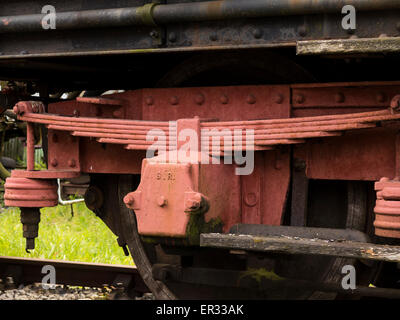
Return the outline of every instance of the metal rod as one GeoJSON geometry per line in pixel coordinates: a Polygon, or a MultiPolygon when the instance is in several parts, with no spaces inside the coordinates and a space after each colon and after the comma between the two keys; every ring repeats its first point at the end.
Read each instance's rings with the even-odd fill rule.
{"type": "Polygon", "coordinates": [[[27,170],[30,171],[34,171],[35,167],[35,144],[34,131],[34,127],[33,123],[27,123],[27,147],[26,151],[27,165],[27,170]]]}
{"type": "MultiPolygon", "coordinates": [[[[56,12],[56,30],[91,28],[133,26],[146,25],[150,26],[184,22],[220,20],[243,18],[256,18],[272,16],[280,16],[323,13],[330,13],[335,12],[340,14],[343,6],[352,5],[359,11],[382,10],[389,10],[400,9],[400,1],[394,0],[304,0],[266,0],[222,0],[220,1],[210,1],[174,4],[148,4],[141,7],[137,7],[102,9],[65,12],[56,12]]],[[[46,14],[33,14],[29,15],[7,16],[0,17],[0,33],[47,31],[42,28],[42,21],[46,14]]]]}
{"type": "Polygon", "coordinates": [[[61,183],[60,179],[57,179],[58,187],[57,193],[58,195],[58,203],[61,205],[68,205],[77,203],[84,202],[84,199],[82,198],[80,198],[72,200],[64,200],[62,199],[61,190],[61,183]]]}

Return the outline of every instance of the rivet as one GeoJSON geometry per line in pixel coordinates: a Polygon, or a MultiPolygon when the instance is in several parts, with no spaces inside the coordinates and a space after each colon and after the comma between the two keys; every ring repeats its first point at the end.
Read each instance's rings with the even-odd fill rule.
{"type": "Polygon", "coordinates": [[[195,211],[199,209],[201,207],[202,197],[200,193],[195,193],[186,200],[185,205],[185,211],[195,211]]]}
{"type": "Polygon", "coordinates": [[[195,96],[195,103],[199,105],[201,105],[205,102],[205,98],[203,94],[201,93],[195,96]]]}
{"type": "Polygon", "coordinates": [[[278,104],[282,104],[284,100],[284,98],[282,94],[276,94],[274,97],[273,101],[278,104]]]}
{"type": "Polygon", "coordinates": [[[122,111],[120,110],[115,110],[113,113],[113,117],[116,118],[122,118],[122,111]]]}
{"type": "Polygon", "coordinates": [[[153,30],[150,32],[150,36],[153,38],[158,38],[159,36],[159,32],[157,30],[153,30]]]}
{"type": "Polygon", "coordinates": [[[69,160],[68,163],[69,167],[74,168],[76,165],[76,161],[73,159],[69,160]]]}
{"type": "Polygon", "coordinates": [[[382,92],[379,92],[376,97],[377,101],[377,102],[382,103],[386,101],[387,99],[386,94],[382,92]]]}
{"type": "Polygon", "coordinates": [[[134,200],[134,196],[131,194],[129,194],[125,196],[123,200],[125,204],[129,205],[133,205],[135,201],[134,200]]]}
{"type": "Polygon", "coordinates": [[[254,104],[256,101],[256,99],[254,95],[253,94],[249,94],[246,100],[248,104],[254,104]]]}
{"type": "Polygon", "coordinates": [[[218,38],[217,33],[213,32],[209,35],[210,40],[212,41],[216,41],[218,38]]]}
{"type": "Polygon", "coordinates": [[[169,99],[170,103],[170,104],[175,105],[177,105],[179,102],[179,100],[177,96],[173,96],[169,99]]]}
{"type": "Polygon", "coordinates": [[[176,42],[177,40],[177,36],[175,32],[171,32],[170,34],[169,32],[168,38],[170,42],[176,42]]]}
{"type": "Polygon", "coordinates": [[[167,201],[164,196],[160,196],[159,198],[158,196],[157,202],[158,206],[163,207],[167,204],[167,201]]]}
{"type": "Polygon", "coordinates": [[[298,28],[298,32],[301,37],[305,37],[307,34],[307,30],[306,26],[303,25],[298,28]]]}
{"type": "Polygon", "coordinates": [[[301,104],[305,102],[305,96],[302,94],[297,94],[296,96],[295,94],[294,100],[296,103],[301,104]]]}
{"type": "Polygon", "coordinates": [[[343,103],[345,101],[345,97],[343,93],[339,92],[340,93],[336,93],[334,97],[335,101],[335,102],[339,103],[343,103]]]}
{"type": "Polygon", "coordinates": [[[223,94],[222,96],[221,94],[220,101],[222,104],[228,104],[229,102],[229,97],[225,94],[223,94]]]}
{"type": "Polygon", "coordinates": [[[145,103],[148,105],[152,105],[154,104],[154,100],[152,96],[148,96],[147,98],[146,96],[145,103]]]}
{"type": "Polygon", "coordinates": [[[256,28],[253,30],[253,34],[254,38],[259,39],[262,37],[263,33],[263,32],[260,28],[256,28]]]}
{"type": "Polygon", "coordinates": [[[79,117],[80,113],[79,110],[75,109],[73,112],[73,114],[75,117],[79,117]]]}
{"type": "Polygon", "coordinates": [[[51,164],[53,167],[57,167],[58,163],[59,162],[55,159],[53,159],[51,160],[51,164]]]}

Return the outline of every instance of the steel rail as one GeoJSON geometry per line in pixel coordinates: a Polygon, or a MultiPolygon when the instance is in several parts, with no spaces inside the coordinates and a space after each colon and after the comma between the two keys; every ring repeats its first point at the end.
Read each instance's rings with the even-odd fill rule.
{"type": "Polygon", "coordinates": [[[14,277],[15,283],[24,284],[40,283],[45,275],[41,271],[44,265],[50,265],[54,267],[56,271],[56,283],[68,285],[90,287],[103,287],[103,285],[117,285],[118,279],[122,276],[126,278],[131,277],[131,284],[135,291],[142,293],[150,292],[137,271],[136,267],[130,266],[114,265],[65,261],[27,258],[0,256],[0,278],[10,276],[14,277]]]}
{"type": "MultiPolygon", "coordinates": [[[[139,7],[116,8],[62,12],[57,12],[56,19],[56,29],[61,30],[91,28],[164,25],[172,23],[193,22],[247,18],[259,18],[273,16],[281,16],[309,14],[341,13],[342,8],[346,5],[351,5],[361,11],[400,9],[400,2],[396,0],[298,0],[246,0],[242,1],[234,0],[221,0],[217,1],[208,1],[174,4],[149,4],[139,7]]],[[[31,14],[27,15],[4,16],[0,18],[0,33],[49,31],[43,28],[42,21],[46,14],[31,14]]]]}

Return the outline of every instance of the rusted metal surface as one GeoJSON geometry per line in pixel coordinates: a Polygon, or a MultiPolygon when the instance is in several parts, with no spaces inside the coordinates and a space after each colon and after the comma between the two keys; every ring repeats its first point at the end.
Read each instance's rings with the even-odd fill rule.
{"type": "MultiPolygon", "coordinates": [[[[142,174],[142,181],[137,191],[126,195],[125,204],[137,212],[139,233],[147,236],[190,237],[190,224],[196,210],[200,208],[203,227],[218,220],[224,233],[235,223],[251,223],[273,225],[281,225],[291,178],[291,149],[294,145],[294,157],[304,162],[305,179],[377,180],[383,176],[393,176],[396,169],[396,124],[400,117],[397,111],[397,95],[400,91],[399,82],[381,83],[355,83],[187,88],[171,89],[145,89],[126,92],[105,97],[89,98],[50,104],[48,113],[26,109],[17,118],[32,124],[42,124],[48,126],[49,160],[49,171],[14,171],[13,176],[42,179],[75,177],[83,173],[109,173],[142,174]],[[236,164],[203,165],[200,160],[232,155],[237,150],[254,151],[254,169],[250,175],[239,176],[235,174],[236,164]],[[179,139],[181,133],[188,129],[197,134],[192,161],[176,159],[176,155],[188,141],[179,139]],[[158,156],[142,162],[148,149],[158,150],[158,156]],[[246,130],[253,130],[254,145],[249,145],[246,139],[246,130]],[[122,112],[116,116],[114,108],[119,108],[122,112]],[[220,183],[214,183],[217,176],[220,183]]],[[[95,198],[93,208],[100,206],[95,198]]]]}
{"type": "MultiPolygon", "coordinates": [[[[399,5],[393,0],[375,2],[362,0],[346,2],[318,1],[276,1],[268,2],[257,0],[239,2],[225,1],[194,1],[181,0],[143,6],[143,1],[133,0],[110,2],[88,1],[83,5],[74,1],[73,3],[56,0],[51,3],[57,9],[57,30],[43,30],[41,22],[44,16],[41,12],[42,7],[37,3],[26,0],[12,6],[0,5],[1,18],[0,29],[4,40],[0,45],[1,59],[21,58],[28,59],[35,57],[74,56],[83,57],[92,55],[102,56],[130,54],[141,55],[193,52],[204,50],[250,49],[276,47],[295,47],[298,40],[348,39],[353,33],[360,38],[377,38],[381,35],[395,37],[399,35],[397,25],[399,5]],[[344,4],[356,4],[357,12],[357,29],[348,31],[337,27],[342,17],[340,12],[344,4]]],[[[32,59],[21,67],[28,75],[33,73],[25,66],[36,64],[32,59]]],[[[88,76],[94,79],[94,75],[88,76]]]]}
{"type": "Polygon", "coordinates": [[[25,113],[42,113],[45,111],[45,107],[43,103],[39,101],[19,101],[13,108],[14,113],[18,115],[22,115],[25,113]]]}
{"type": "Polygon", "coordinates": [[[400,183],[398,179],[394,180],[389,180],[389,178],[382,178],[380,181],[375,183],[375,188],[377,195],[376,205],[374,209],[375,215],[374,228],[375,226],[375,234],[383,237],[400,238],[400,183]]]}
{"type": "MultiPolygon", "coordinates": [[[[136,96],[143,97],[143,120],[95,119],[89,117],[77,116],[70,118],[48,114],[40,114],[26,113],[18,118],[29,122],[46,124],[52,130],[71,132],[72,136],[96,138],[99,142],[125,145],[128,150],[146,150],[154,143],[146,138],[149,131],[156,128],[163,131],[163,135],[157,139],[165,140],[164,146],[167,150],[176,147],[175,137],[176,137],[175,123],[170,123],[164,120],[175,120],[180,116],[184,118],[196,116],[205,119],[210,113],[221,121],[201,121],[201,128],[210,130],[202,135],[202,144],[212,146],[212,137],[224,136],[222,129],[236,130],[254,129],[255,146],[259,147],[283,144],[290,144],[292,140],[301,144],[303,139],[336,136],[340,136],[342,131],[374,128],[378,122],[399,119],[400,115],[392,114],[387,111],[374,111],[341,115],[289,118],[290,109],[288,92],[289,88],[281,86],[261,86],[259,87],[241,87],[189,89],[159,89],[136,92],[136,96]],[[270,118],[267,120],[223,121],[243,117],[241,110],[243,104],[252,104],[252,110],[246,113],[245,118],[270,118]],[[224,105],[225,100],[221,101],[220,97],[229,97],[233,102],[222,110],[217,104],[224,105]],[[173,105],[168,97],[176,98],[176,102],[173,105]],[[164,121],[150,121],[156,118],[164,121]],[[164,104],[170,104],[168,109],[164,104]],[[181,108],[179,104],[186,106],[181,108]]],[[[395,95],[396,85],[359,87],[354,90],[350,84],[340,86],[293,88],[293,110],[312,108],[311,114],[321,114],[325,103],[329,115],[343,100],[348,112],[358,110],[378,110],[390,105],[391,98],[395,95]],[[329,96],[329,92],[333,97],[338,96],[340,101],[320,103],[321,96],[329,96]],[[367,98],[374,94],[375,103],[367,98]],[[365,98],[365,93],[369,88],[371,92],[365,98]],[[301,100],[295,98],[302,95],[301,100]]],[[[243,138],[235,139],[235,146],[243,146],[243,138]]],[[[64,108],[71,110],[73,103],[63,103],[64,108]]],[[[130,108],[128,103],[125,107],[125,112],[129,113],[130,108]]],[[[138,99],[131,96],[132,101],[138,99]]],[[[76,162],[76,170],[79,170],[76,162]]],[[[61,168],[67,168],[64,164],[61,168]]]]}
{"type": "MultiPolygon", "coordinates": [[[[260,0],[252,0],[244,2],[220,1],[191,2],[180,4],[153,4],[140,7],[110,8],[98,10],[61,12],[57,16],[57,26],[60,30],[109,27],[131,26],[167,24],[185,22],[199,21],[222,20],[242,18],[255,18],[260,17],[339,12],[346,5],[354,5],[359,11],[371,10],[400,9],[400,5],[395,0],[383,0],[378,2],[370,0],[337,1],[321,0],[317,2],[310,2],[306,0],[299,0],[294,2],[290,0],[276,0],[268,2],[260,0]]],[[[4,33],[17,32],[34,32],[43,30],[42,21],[44,14],[30,14],[32,15],[9,16],[0,17],[0,32],[4,33]]]]}
{"type": "Polygon", "coordinates": [[[40,220],[40,212],[39,208],[21,208],[21,222],[23,226],[23,236],[26,240],[26,251],[35,249],[35,238],[38,237],[39,224],[40,220]]]}

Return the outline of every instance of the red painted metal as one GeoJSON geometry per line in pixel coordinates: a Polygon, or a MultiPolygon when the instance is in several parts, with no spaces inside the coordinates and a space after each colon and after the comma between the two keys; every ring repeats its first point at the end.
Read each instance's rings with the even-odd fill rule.
{"type": "Polygon", "coordinates": [[[18,178],[39,179],[39,180],[46,179],[66,179],[79,177],[81,175],[80,172],[75,171],[57,170],[49,170],[31,171],[17,170],[13,170],[12,173],[12,177],[18,178]]]}
{"type": "Polygon", "coordinates": [[[375,217],[374,226],[376,235],[384,237],[396,238],[400,238],[400,180],[389,180],[389,178],[382,178],[380,181],[375,183],[375,189],[377,192],[377,199],[375,209],[374,207],[375,217]]]}
{"type": "Polygon", "coordinates": [[[54,180],[42,179],[36,179],[17,177],[13,173],[10,178],[6,178],[4,199],[6,206],[15,207],[27,207],[36,208],[56,206],[58,204],[57,185],[54,180]]]}
{"type": "Polygon", "coordinates": [[[26,151],[27,167],[27,171],[31,171],[35,170],[35,144],[34,129],[34,125],[31,123],[27,123],[27,147],[26,151]]]}
{"type": "Polygon", "coordinates": [[[13,109],[14,113],[18,115],[21,115],[25,113],[41,113],[45,112],[45,107],[43,103],[39,101],[21,101],[16,104],[13,109]]]}
{"type": "Polygon", "coordinates": [[[134,209],[137,217],[139,234],[150,236],[186,237],[186,232],[191,213],[187,209],[187,203],[192,196],[197,193],[194,191],[198,189],[198,174],[199,166],[188,163],[184,164],[180,163],[159,163],[156,158],[144,160],[143,166],[141,183],[136,191],[127,195],[124,200],[128,207],[134,209]]]}
{"type": "Polygon", "coordinates": [[[337,114],[363,112],[371,111],[389,107],[390,102],[393,97],[399,93],[399,82],[362,82],[360,83],[338,83],[316,84],[304,84],[292,85],[292,114],[294,117],[313,116],[323,114],[337,114]]]}
{"type": "MultiPolygon", "coordinates": [[[[312,117],[272,120],[256,120],[224,122],[212,121],[205,122],[201,120],[202,137],[215,137],[223,135],[222,129],[231,130],[226,134],[235,134],[234,130],[241,130],[237,137],[245,137],[241,132],[252,128],[254,132],[255,145],[262,146],[269,146],[279,144],[286,144],[279,140],[284,140],[340,136],[342,131],[372,128],[376,127],[376,123],[384,121],[400,120],[400,114],[393,114],[388,110],[351,114],[345,115],[312,117]]],[[[29,122],[46,124],[53,130],[66,131],[77,137],[90,137],[100,140],[128,146],[141,146],[144,151],[152,143],[144,132],[159,129],[162,133],[161,139],[172,145],[176,145],[176,134],[173,133],[176,125],[173,121],[169,127],[170,122],[159,122],[82,118],[68,118],[54,115],[25,113],[20,119],[29,122]],[[125,131],[118,130],[121,125],[125,131]],[[141,127],[140,132],[135,126],[141,127]],[[111,126],[117,127],[114,131],[111,126]],[[102,128],[109,126],[107,130],[102,128]]],[[[154,136],[158,133],[151,132],[150,136],[154,136]]]]}
{"type": "Polygon", "coordinates": [[[142,181],[137,191],[129,194],[125,199],[127,206],[134,209],[138,217],[139,232],[146,235],[185,237],[191,209],[206,201],[207,209],[203,212],[205,222],[220,218],[225,232],[235,223],[260,223],[274,225],[281,224],[290,181],[292,149],[293,157],[305,160],[307,177],[312,179],[377,180],[384,176],[395,178],[400,170],[400,151],[397,135],[400,117],[398,110],[400,83],[364,83],[316,84],[164,89],[143,89],[95,98],[84,98],[49,105],[49,113],[22,103],[21,108],[17,108],[18,118],[31,124],[37,123],[46,125],[49,130],[49,171],[25,173],[31,178],[37,178],[96,173],[142,174],[142,181]],[[251,175],[239,176],[235,174],[236,164],[201,164],[201,157],[219,159],[241,150],[255,151],[254,170],[251,175]],[[177,160],[174,152],[168,152],[169,157],[164,157],[164,151],[178,151],[187,145],[188,137],[179,138],[184,129],[189,129],[196,133],[197,147],[191,161],[177,160]],[[144,161],[146,151],[152,148],[158,150],[158,156],[144,161]],[[246,133],[254,137],[254,145],[246,142],[246,133]],[[167,178],[156,180],[159,174],[167,178]]]}

